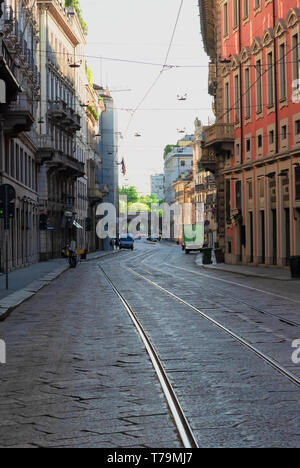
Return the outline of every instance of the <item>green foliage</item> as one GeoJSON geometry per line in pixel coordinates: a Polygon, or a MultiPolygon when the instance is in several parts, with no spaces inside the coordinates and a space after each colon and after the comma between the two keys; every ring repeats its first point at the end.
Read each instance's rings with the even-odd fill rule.
{"type": "Polygon", "coordinates": [[[168,154],[172,152],[175,146],[176,145],[170,145],[170,144],[166,146],[164,150],[164,158],[166,158],[168,154]]]}
{"type": "Polygon", "coordinates": [[[74,7],[78,15],[84,34],[86,35],[88,31],[88,29],[87,25],[82,16],[81,8],[80,7],[79,0],[65,0],[65,6],[68,7],[74,7]]]}
{"type": "Polygon", "coordinates": [[[119,188],[119,195],[126,195],[127,197],[127,204],[136,203],[139,201],[139,196],[136,187],[132,186],[131,187],[125,188],[119,188]]]}
{"type": "Polygon", "coordinates": [[[91,68],[89,67],[87,63],[85,65],[85,69],[86,75],[90,85],[91,85],[92,89],[93,87],[93,76],[91,68]]]}
{"type": "MultiPolygon", "coordinates": [[[[119,195],[127,195],[127,201],[128,205],[127,208],[130,209],[130,208],[137,212],[140,211],[150,211],[153,204],[161,205],[163,202],[163,200],[158,200],[157,195],[145,195],[139,196],[136,187],[132,186],[128,188],[122,188],[124,189],[119,188],[119,195]]],[[[121,198],[120,203],[120,211],[125,213],[126,209],[126,205],[125,203],[121,198]]],[[[158,210],[161,217],[162,213],[157,207],[157,212],[158,210]]]]}
{"type": "Polygon", "coordinates": [[[88,105],[88,109],[95,119],[97,121],[99,121],[99,118],[97,113],[95,109],[90,105],[88,105]]]}

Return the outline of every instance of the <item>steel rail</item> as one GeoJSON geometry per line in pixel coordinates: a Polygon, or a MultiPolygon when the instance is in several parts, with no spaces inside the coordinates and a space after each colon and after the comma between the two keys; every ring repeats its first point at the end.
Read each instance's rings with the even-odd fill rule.
{"type": "MultiPolygon", "coordinates": [[[[285,317],[266,311],[255,306],[247,302],[222,293],[217,293],[225,297],[230,297],[234,302],[239,303],[246,305],[251,309],[263,315],[273,317],[286,324],[295,327],[300,327],[300,323],[291,320],[285,317]]],[[[169,264],[164,261],[164,265],[166,265],[166,267],[179,270],[179,268],[192,274],[198,274],[196,275],[214,279],[219,279],[217,278],[211,277],[208,275],[203,274],[186,268],[182,268],[174,265],[169,264]]],[[[155,267],[146,263],[150,256],[147,256],[141,263],[149,268],[162,273],[166,273],[166,271],[160,268],[155,267]]],[[[183,281],[189,282],[183,278],[180,279],[183,281]]],[[[173,274],[173,276],[177,278],[181,278],[173,274]]]]}
{"type": "Polygon", "coordinates": [[[136,276],[141,278],[150,284],[183,304],[195,312],[199,314],[204,318],[220,329],[225,332],[237,341],[244,346],[249,349],[280,373],[285,376],[291,381],[298,386],[300,386],[300,379],[269,356],[261,351],[246,340],[231,330],[226,327],[216,320],[206,314],[202,311],[178,296],[146,277],[135,271],[129,267],[124,267],[131,272],[136,276]]]}
{"type": "Polygon", "coordinates": [[[107,281],[124,306],[137,330],[144,344],[158,378],[172,415],[182,443],[186,449],[199,448],[198,444],[190,426],[185,416],[182,408],[179,402],[166,373],[152,343],[137,317],[126,300],[116,287],[100,264],[99,267],[107,281]]]}

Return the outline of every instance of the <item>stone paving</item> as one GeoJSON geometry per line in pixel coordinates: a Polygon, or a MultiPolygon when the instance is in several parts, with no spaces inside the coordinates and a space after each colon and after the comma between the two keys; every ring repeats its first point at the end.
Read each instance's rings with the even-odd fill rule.
{"type": "Polygon", "coordinates": [[[181,447],[150,361],[141,341],[121,302],[112,292],[95,262],[87,262],[75,270],[70,270],[52,284],[15,310],[12,316],[0,325],[0,337],[7,342],[7,364],[0,366],[1,381],[0,386],[1,397],[0,406],[0,447],[7,447],[129,447],[181,447]]]}
{"type": "Polygon", "coordinates": [[[180,250],[163,244],[155,248],[137,242],[137,250],[83,263],[75,270],[70,270],[15,310],[12,316],[0,325],[0,339],[6,340],[8,363],[0,366],[0,447],[128,447],[179,448],[180,444],[154,371],[140,339],[122,304],[110,288],[99,268],[99,262],[128,301],[144,326],[161,359],[201,447],[300,447],[299,411],[300,389],[247,349],[198,314],[138,277],[132,272],[139,272],[188,301],[249,340],[300,376],[300,368],[291,362],[291,340],[299,337],[299,325],[292,326],[279,320],[282,316],[299,323],[300,292],[295,283],[287,281],[284,286],[266,279],[243,278],[222,272],[205,272],[194,264],[193,256],[185,256],[180,250]]]}
{"type": "MultiPolygon", "coordinates": [[[[299,414],[300,392],[298,387],[240,344],[193,311],[147,283],[128,270],[125,286],[122,270],[114,274],[114,280],[146,329],[166,369],[201,447],[300,447],[299,414]]],[[[292,370],[300,376],[299,366],[293,365],[291,359],[292,349],[290,340],[297,337],[297,329],[282,323],[275,317],[257,315],[250,307],[245,305],[244,310],[230,310],[233,301],[219,291],[219,285],[212,277],[196,280],[195,276],[184,271],[176,272],[174,266],[183,264],[176,251],[172,254],[168,248],[161,248],[160,252],[145,255],[144,260],[139,259],[123,262],[127,266],[158,283],[204,311],[254,343],[263,351],[267,351],[292,370]],[[165,266],[164,261],[173,264],[173,268],[165,266]]],[[[113,274],[113,264],[105,262],[105,268],[108,274],[113,274]]],[[[235,285],[236,294],[244,294],[235,285]]],[[[293,308],[299,314],[298,305],[293,308]]],[[[252,291],[252,301],[256,301],[252,291]]]]}

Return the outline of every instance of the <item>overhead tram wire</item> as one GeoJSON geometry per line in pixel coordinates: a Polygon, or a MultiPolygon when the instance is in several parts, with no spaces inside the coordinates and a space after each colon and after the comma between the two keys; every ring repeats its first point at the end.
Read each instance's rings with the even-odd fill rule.
{"type": "Polygon", "coordinates": [[[185,0],[181,0],[178,13],[176,19],[171,38],[167,51],[164,63],[158,75],[153,82],[137,106],[132,112],[127,126],[125,131],[124,136],[126,136],[133,119],[134,116],[151,92],[154,87],[155,87],[162,75],[165,70],[169,70],[175,67],[172,65],[167,65],[168,60],[174,39],[181,13],[184,1],[185,0]]]}
{"type": "MultiPolygon", "coordinates": [[[[115,57],[96,56],[92,55],[80,54],[76,53],[76,58],[83,58],[99,60],[119,62],[130,63],[140,65],[154,66],[159,67],[163,67],[162,63],[143,61],[142,60],[126,59],[115,57]]],[[[196,68],[204,68],[208,69],[210,64],[169,64],[167,68],[173,69],[196,68]]],[[[56,56],[59,55],[66,55],[66,53],[57,51],[51,53],[56,56]]],[[[46,56],[47,54],[51,55],[48,51],[44,50],[39,51],[46,56]]],[[[257,66],[253,64],[244,65],[253,69],[257,66]]],[[[298,61],[287,61],[288,64],[296,63],[298,61]]]]}

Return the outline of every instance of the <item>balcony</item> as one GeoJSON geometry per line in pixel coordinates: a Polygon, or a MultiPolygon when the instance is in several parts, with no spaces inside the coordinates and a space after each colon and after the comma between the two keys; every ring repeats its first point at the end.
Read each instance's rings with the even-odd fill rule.
{"type": "Polygon", "coordinates": [[[205,128],[205,145],[204,143],[205,148],[211,147],[213,146],[217,147],[221,150],[231,150],[233,146],[234,142],[234,124],[217,123],[213,125],[205,128]]]}
{"type": "Polygon", "coordinates": [[[206,187],[205,188],[205,184],[198,184],[195,186],[195,190],[198,192],[202,192],[204,191],[206,187]]]}
{"type": "Polygon", "coordinates": [[[54,143],[50,135],[42,135],[38,137],[38,146],[39,148],[36,154],[36,159],[37,163],[42,165],[46,162],[51,160],[53,156],[54,150],[54,143]]]}
{"type": "Polygon", "coordinates": [[[21,87],[16,78],[15,74],[16,68],[14,60],[3,40],[0,37],[0,75],[1,79],[5,82],[6,88],[6,103],[10,103],[11,101],[15,100],[19,92],[22,92],[21,87]]]}
{"type": "Polygon", "coordinates": [[[32,112],[32,106],[27,100],[26,96],[21,95],[18,102],[12,102],[3,112],[4,129],[4,133],[13,137],[17,137],[20,133],[32,131],[31,130],[34,123],[34,118],[32,112]]]}
{"type": "Polygon", "coordinates": [[[102,201],[103,197],[109,193],[109,186],[106,184],[100,184],[96,183],[94,187],[90,187],[88,190],[88,196],[89,200],[92,205],[102,201]]]}
{"type": "Polygon", "coordinates": [[[73,134],[80,130],[81,128],[81,119],[80,115],[75,113],[72,109],[69,109],[69,113],[70,121],[69,125],[67,125],[66,130],[71,133],[73,134]]]}
{"type": "Polygon", "coordinates": [[[56,122],[64,121],[64,120],[67,116],[67,104],[63,101],[59,100],[61,101],[55,101],[49,102],[48,111],[48,118],[53,121],[56,122]]]}
{"type": "Polygon", "coordinates": [[[215,173],[216,169],[216,164],[217,162],[215,150],[206,148],[202,148],[202,151],[201,158],[199,162],[204,170],[213,173],[215,173]]]}
{"type": "Polygon", "coordinates": [[[208,88],[209,94],[213,96],[215,95],[217,86],[217,79],[216,64],[210,62],[209,67],[208,88]]]}
{"type": "Polygon", "coordinates": [[[81,129],[81,119],[80,115],[75,113],[73,109],[67,106],[65,102],[61,100],[49,102],[48,111],[48,118],[55,124],[61,126],[63,130],[73,134],[81,129]]]}
{"type": "Polygon", "coordinates": [[[51,158],[47,161],[47,165],[55,170],[60,173],[65,173],[66,176],[71,177],[77,178],[85,176],[85,167],[84,163],[80,162],[75,158],[66,154],[61,151],[52,150],[51,158]]]}

